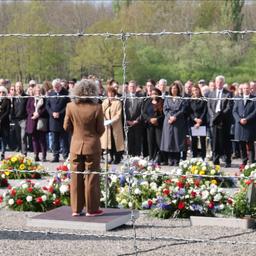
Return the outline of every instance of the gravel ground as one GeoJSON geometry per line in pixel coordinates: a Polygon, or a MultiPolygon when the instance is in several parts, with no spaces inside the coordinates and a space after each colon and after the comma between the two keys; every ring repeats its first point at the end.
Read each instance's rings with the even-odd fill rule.
{"type": "MultiPolygon", "coordinates": [[[[37,214],[29,212],[16,212],[5,210],[1,210],[0,227],[0,255],[12,256],[15,255],[23,256],[42,255],[103,255],[135,255],[134,242],[134,232],[131,222],[114,230],[106,232],[98,232],[58,229],[32,228],[26,226],[26,219],[37,214]],[[21,232],[18,230],[24,230],[27,232],[21,232]]],[[[255,230],[245,230],[220,227],[191,227],[189,220],[183,219],[177,219],[161,220],[149,217],[141,211],[141,215],[135,224],[137,240],[138,255],[233,255],[255,255],[256,247],[256,234],[255,230]],[[188,241],[184,241],[184,239],[200,239],[205,242],[188,241]]]]}
{"type": "MultiPolygon", "coordinates": [[[[134,238],[134,230],[131,222],[114,230],[106,232],[69,230],[64,230],[26,227],[27,218],[37,215],[37,213],[27,212],[17,212],[1,209],[0,212],[0,255],[11,256],[17,255],[21,256],[44,255],[44,256],[53,255],[135,255],[134,238]]],[[[138,255],[226,255],[256,255],[256,234],[255,230],[247,230],[219,227],[192,227],[189,220],[185,219],[176,219],[162,220],[149,217],[145,212],[141,212],[139,218],[135,224],[135,229],[137,238],[136,242],[138,255]],[[197,239],[205,240],[203,241],[192,241],[197,239]]],[[[238,171],[238,161],[232,166],[234,167],[224,170],[232,174],[238,171]]],[[[47,162],[47,167],[54,170],[58,164],[54,164],[47,162]]],[[[12,184],[16,184],[20,181],[11,181],[12,184]]],[[[39,182],[43,184],[47,181],[43,180],[39,182]]],[[[1,194],[5,190],[0,190],[1,194]]],[[[167,166],[162,169],[167,169],[167,166]]]]}

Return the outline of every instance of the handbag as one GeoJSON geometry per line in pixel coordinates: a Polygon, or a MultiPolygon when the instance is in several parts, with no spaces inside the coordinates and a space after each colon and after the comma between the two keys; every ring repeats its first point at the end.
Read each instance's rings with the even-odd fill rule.
{"type": "Polygon", "coordinates": [[[36,130],[40,131],[44,131],[45,133],[48,129],[48,119],[46,118],[38,118],[36,130]]]}

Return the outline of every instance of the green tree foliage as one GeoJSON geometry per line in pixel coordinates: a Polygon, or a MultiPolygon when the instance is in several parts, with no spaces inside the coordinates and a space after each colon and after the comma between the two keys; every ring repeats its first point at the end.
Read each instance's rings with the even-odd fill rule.
{"type": "MultiPolygon", "coordinates": [[[[181,1],[135,1],[129,0],[125,1],[113,0],[111,4],[71,1],[56,2],[52,1],[16,1],[6,4],[0,4],[0,23],[1,33],[47,33],[108,32],[118,33],[122,31],[137,32],[225,30],[227,29],[240,30],[245,27],[245,16],[247,28],[253,28],[256,21],[256,5],[242,0],[210,1],[201,0],[181,1]]],[[[177,79],[184,81],[188,79],[198,80],[203,79],[209,80],[218,74],[224,74],[229,82],[235,81],[240,82],[255,79],[255,57],[256,40],[254,36],[246,35],[242,41],[240,36],[221,35],[187,36],[177,35],[179,36],[139,37],[128,38],[126,51],[127,55],[127,80],[136,78],[142,85],[149,78],[156,79],[165,78],[170,82],[177,79]]],[[[122,66],[123,52],[121,39],[96,37],[74,38],[23,38],[9,37],[0,39],[0,76],[14,80],[28,80],[32,78],[40,81],[57,77],[69,78],[74,77],[80,78],[84,74],[95,74],[105,79],[113,77],[122,83],[122,66]]]]}
{"type": "MultiPolygon", "coordinates": [[[[226,4],[227,16],[229,18],[230,24],[230,29],[233,30],[237,31],[241,30],[242,26],[243,18],[244,18],[244,14],[242,13],[245,1],[243,0],[226,0],[226,4]]],[[[232,35],[233,40],[237,41],[238,39],[239,38],[237,34],[233,34],[235,35],[232,35]]]]}

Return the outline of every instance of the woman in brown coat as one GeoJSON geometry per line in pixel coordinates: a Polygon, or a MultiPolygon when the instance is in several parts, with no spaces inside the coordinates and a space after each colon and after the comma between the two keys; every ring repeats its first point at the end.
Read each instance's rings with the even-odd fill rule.
{"type": "Polygon", "coordinates": [[[107,125],[104,133],[101,139],[101,143],[102,149],[106,150],[110,150],[110,156],[111,158],[109,163],[113,163],[116,164],[120,163],[122,154],[124,150],[124,140],[122,122],[122,105],[121,101],[115,98],[117,92],[113,87],[108,87],[107,94],[108,98],[103,101],[102,106],[103,111],[105,120],[109,120],[109,125],[107,125]]]}
{"type": "MultiPolygon", "coordinates": [[[[96,172],[100,171],[101,148],[100,139],[105,129],[104,126],[104,119],[101,105],[100,105],[96,99],[88,98],[79,98],[83,96],[97,96],[97,89],[93,81],[83,79],[73,88],[72,93],[73,101],[67,104],[63,128],[67,130],[71,131],[70,158],[72,172],[96,172]]],[[[80,174],[72,173],[71,178],[71,200],[72,216],[79,216],[83,215],[82,210],[86,204],[86,216],[95,216],[102,215],[103,211],[99,209],[100,203],[100,178],[98,174],[80,174]]]]}

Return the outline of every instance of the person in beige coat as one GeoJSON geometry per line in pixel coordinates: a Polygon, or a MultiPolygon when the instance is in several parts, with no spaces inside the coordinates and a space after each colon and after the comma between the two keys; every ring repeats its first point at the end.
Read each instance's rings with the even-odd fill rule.
{"type": "MultiPolygon", "coordinates": [[[[66,131],[70,131],[72,135],[70,147],[70,153],[71,171],[74,172],[100,172],[101,147],[100,138],[105,130],[104,125],[104,120],[102,108],[97,99],[87,98],[78,98],[82,96],[97,96],[97,89],[93,81],[84,79],[79,82],[73,89],[71,94],[73,99],[72,102],[68,103],[66,109],[66,113],[63,126],[66,131]]],[[[80,216],[84,214],[83,211],[84,206],[86,206],[86,216],[93,216],[102,215],[103,211],[99,209],[100,205],[100,175],[96,174],[80,174],[72,173],[71,178],[71,200],[72,216],[80,216]]]]}
{"type": "Polygon", "coordinates": [[[108,98],[103,101],[102,106],[103,111],[105,120],[109,120],[109,124],[106,127],[105,131],[101,139],[101,145],[103,150],[109,150],[110,154],[110,159],[109,163],[113,163],[116,164],[120,163],[122,154],[124,150],[124,140],[122,120],[122,105],[121,101],[115,98],[117,92],[113,87],[108,87],[107,94],[108,98]]]}

